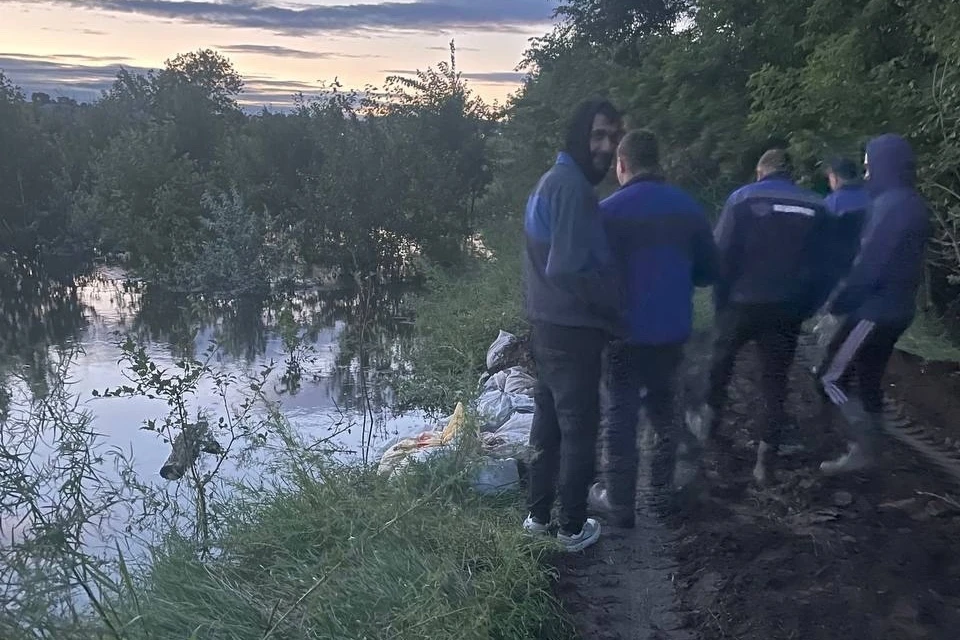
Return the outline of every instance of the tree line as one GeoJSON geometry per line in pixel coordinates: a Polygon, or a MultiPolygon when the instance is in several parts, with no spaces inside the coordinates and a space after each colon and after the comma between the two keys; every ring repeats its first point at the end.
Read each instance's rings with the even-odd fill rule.
{"type": "Polygon", "coordinates": [[[34,92],[29,98],[9,79],[0,77],[0,252],[76,272],[92,260],[122,258],[137,276],[175,290],[234,292],[261,289],[278,280],[327,273],[401,275],[416,255],[445,266],[461,261],[478,226],[477,200],[491,178],[488,142],[495,130],[497,112],[472,93],[460,77],[452,44],[450,60],[411,77],[391,77],[380,90],[346,91],[334,82],[317,98],[298,97],[292,111],[245,114],[238,102],[244,82],[226,58],[208,49],[170,59],[162,70],[141,75],[121,70],[111,88],[90,105],[34,92]]]}

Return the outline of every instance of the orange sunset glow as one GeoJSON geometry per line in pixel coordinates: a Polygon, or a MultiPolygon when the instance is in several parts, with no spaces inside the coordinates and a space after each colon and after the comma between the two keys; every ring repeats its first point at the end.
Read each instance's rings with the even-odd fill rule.
{"type": "Polygon", "coordinates": [[[22,1],[0,0],[0,70],[27,94],[36,91],[90,102],[108,87],[120,66],[133,70],[157,69],[177,54],[212,47],[227,56],[245,79],[246,89],[241,101],[247,108],[288,106],[296,93],[320,93],[322,85],[336,79],[348,90],[380,85],[388,75],[405,75],[447,59],[449,41],[456,40],[458,67],[475,91],[488,101],[502,101],[519,87],[523,75],[515,69],[529,40],[548,29],[554,2],[547,0],[413,0],[383,2],[372,0],[260,0],[44,0],[22,1]]]}

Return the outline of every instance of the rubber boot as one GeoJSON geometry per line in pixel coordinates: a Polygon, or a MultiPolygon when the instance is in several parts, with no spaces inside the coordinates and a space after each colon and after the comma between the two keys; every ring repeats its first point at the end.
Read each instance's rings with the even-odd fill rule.
{"type": "Polygon", "coordinates": [[[883,414],[867,414],[866,416],[851,423],[850,430],[853,440],[848,443],[848,451],[836,460],[823,462],[820,466],[821,471],[826,475],[836,475],[867,470],[875,465],[875,441],[883,427],[883,414]]]}
{"type": "Polygon", "coordinates": [[[757,453],[757,457],[755,466],[753,470],[753,476],[756,482],[761,485],[765,484],[767,480],[767,468],[769,455],[772,448],[767,442],[762,441],[758,444],[757,453]]]}
{"type": "Polygon", "coordinates": [[[607,517],[612,525],[621,528],[634,528],[635,524],[635,511],[633,506],[621,506],[615,505],[611,502],[608,490],[600,483],[596,483],[591,486],[588,495],[588,505],[591,510],[607,517]]]}

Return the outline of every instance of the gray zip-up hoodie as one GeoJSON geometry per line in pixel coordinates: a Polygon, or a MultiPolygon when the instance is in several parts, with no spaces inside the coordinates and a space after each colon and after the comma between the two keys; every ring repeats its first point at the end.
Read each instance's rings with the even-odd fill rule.
{"type": "Polygon", "coordinates": [[[524,223],[526,246],[524,265],[526,309],[529,320],[570,327],[598,328],[619,335],[623,333],[619,296],[594,188],[572,156],[565,152],[560,154],[555,165],[543,176],[528,200],[524,223]]]}

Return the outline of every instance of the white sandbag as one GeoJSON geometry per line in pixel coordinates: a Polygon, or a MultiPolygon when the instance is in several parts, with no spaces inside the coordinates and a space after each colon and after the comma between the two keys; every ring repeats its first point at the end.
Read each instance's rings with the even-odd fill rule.
{"type": "Polygon", "coordinates": [[[517,337],[512,334],[501,330],[496,340],[491,345],[488,350],[486,358],[486,366],[488,371],[497,369],[505,355],[505,350],[511,345],[517,341],[517,337]]]}
{"type": "Polygon", "coordinates": [[[532,396],[536,386],[536,380],[521,367],[514,367],[504,372],[506,377],[503,389],[506,393],[532,396]]]}
{"type": "Polygon", "coordinates": [[[490,390],[482,394],[478,399],[476,405],[477,412],[482,421],[482,426],[484,431],[494,431],[504,424],[515,410],[510,395],[504,393],[498,390],[490,390]]]}
{"type": "Polygon", "coordinates": [[[508,371],[501,371],[488,377],[482,386],[483,392],[492,391],[504,392],[508,378],[508,371]]]}
{"type": "Polygon", "coordinates": [[[481,440],[484,450],[488,455],[498,458],[512,457],[525,460],[529,460],[529,441],[533,418],[533,414],[515,413],[497,432],[481,434],[481,440]]]}
{"type": "Polygon", "coordinates": [[[481,464],[477,470],[472,483],[475,490],[482,495],[494,495],[515,489],[518,487],[520,481],[518,464],[516,459],[512,458],[501,459],[487,458],[481,464]]]}
{"type": "Polygon", "coordinates": [[[514,413],[501,427],[494,432],[494,435],[508,441],[526,446],[529,442],[533,419],[533,413],[514,413]]]}
{"type": "Polygon", "coordinates": [[[535,409],[535,402],[533,397],[529,395],[517,394],[506,394],[509,396],[514,412],[525,413],[533,413],[535,409]]]}

